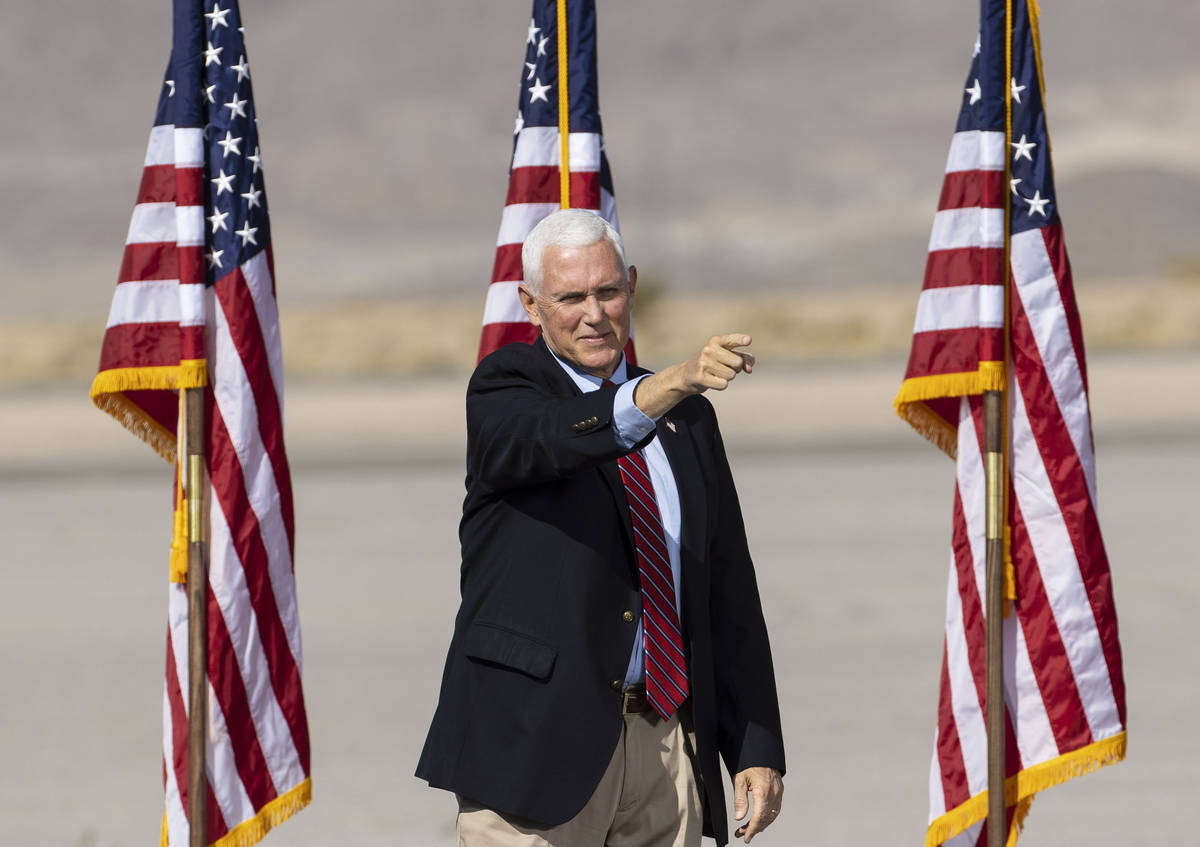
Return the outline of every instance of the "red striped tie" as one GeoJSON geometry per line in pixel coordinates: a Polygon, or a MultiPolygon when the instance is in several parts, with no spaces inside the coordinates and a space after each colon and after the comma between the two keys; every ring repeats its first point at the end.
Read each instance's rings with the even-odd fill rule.
{"type": "Polygon", "coordinates": [[[650,704],[664,719],[669,718],[688,696],[689,689],[673,579],[663,527],[645,460],[640,452],[633,452],[619,459],[618,464],[625,487],[633,526],[643,602],[646,689],[650,704]]]}

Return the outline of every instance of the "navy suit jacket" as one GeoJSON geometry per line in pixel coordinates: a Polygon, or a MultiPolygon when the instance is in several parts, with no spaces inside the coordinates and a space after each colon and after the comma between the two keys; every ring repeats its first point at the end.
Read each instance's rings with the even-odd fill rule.
{"type": "MultiPolygon", "coordinates": [[[[445,666],[438,706],[417,769],[417,776],[495,810],[549,826],[567,822],[581,810],[602,778],[621,731],[620,694],[637,626],[624,620],[626,610],[640,616],[641,602],[628,507],[616,460],[628,451],[618,446],[612,425],[615,386],[583,394],[539,340],[534,345],[509,344],[482,360],[467,389],[467,491],[460,528],[462,598],[445,666]]],[[[723,845],[728,839],[718,755],[732,774],[754,765],[784,770],[783,744],[770,649],[738,500],[711,403],[692,395],[663,417],[650,437],[659,437],[676,479],[681,505],[681,621],[687,653],[699,785],[705,808],[705,831],[723,845]]],[[[630,367],[631,378],[646,371],[630,367]]]]}

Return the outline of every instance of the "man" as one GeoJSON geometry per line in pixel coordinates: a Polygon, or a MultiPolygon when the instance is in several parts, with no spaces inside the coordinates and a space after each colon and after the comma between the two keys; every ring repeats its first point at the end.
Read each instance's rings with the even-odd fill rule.
{"type": "Polygon", "coordinates": [[[784,756],[770,650],[740,510],[712,406],[699,395],[754,369],[745,334],[714,336],[693,358],[655,374],[627,365],[622,354],[630,332],[637,269],[626,266],[619,234],[592,212],[564,209],[539,222],[523,246],[522,304],[542,335],[534,345],[511,344],[483,359],[467,391],[467,491],[461,526],[461,601],[437,707],[416,775],[459,795],[459,845],[551,845],[555,847],[697,845],[702,833],[728,841],[718,754],[734,778],[736,836],[749,840],[773,821],[781,808],[784,756]]]}

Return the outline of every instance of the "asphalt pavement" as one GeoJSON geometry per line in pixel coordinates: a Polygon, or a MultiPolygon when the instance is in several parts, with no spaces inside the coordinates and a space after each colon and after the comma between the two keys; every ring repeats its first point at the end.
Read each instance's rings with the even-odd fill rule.
{"type": "MultiPolygon", "coordinates": [[[[922,844],[942,638],[953,480],[953,465],[896,420],[887,407],[898,380],[894,364],[866,364],[769,375],[765,368],[718,399],[772,637],[790,767],[782,816],[756,843],[768,845],[922,844]]],[[[160,728],[171,480],[168,466],[88,406],[81,390],[29,390],[0,392],[0,536],[4,537],[0,591],[0,843],[109,847],[157,843],[162,810],[160,728]]],[[[461,381],[444,379],[409,383],[294,386],[287,410],[297,508],[297,573],[305,653],[304,674],[313,743],[314,802],[265,841],[276,846],[453,844],[453,799],[411,776],[432,710],[457,598],[457,524],[462,495],[461,381]]],[[[1025,847],[1189,842],[1194,836],[1192,813],[1200,739],[1193,717],[1200,690],[1194,481],[1200,476],[1200,408],[1181,388],[1199,372],[1200,354],[1092,359],[1101,522],[1111,560],[1129,692],[1129,752],[1127,761],[1038,795],[1021,842],[1025,847]]]]}

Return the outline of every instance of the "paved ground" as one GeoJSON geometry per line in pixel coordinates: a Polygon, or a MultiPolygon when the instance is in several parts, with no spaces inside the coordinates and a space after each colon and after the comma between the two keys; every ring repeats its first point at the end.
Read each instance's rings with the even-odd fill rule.
{"type": "MultiPolygon", "coordinates": [[[[790,763],[784,815],[761,845],[920,844],[924,836],[926,782],[936,699],[952,485],[952,465],[888,416],[895,366],[867,366],[784,374],[736,385],[720,402],[776,653],[790,763]]],[[[0,607],[0,760],[0,843],[114,847],[156,843],[161,809],[159,730],[170,480],[166,467],[69,392],[0,394],[0,537],[4,538],[0,607]]],[[[298,514],[298,571],[314,761],[315,804],[268,838],[274,845],[418,845],[452,843],[452,802],[410,776],[430,714],[456,602],[456,525],[461,496],[460,398],[452,383],[295,388],[288,406],[298,514]],[[331,439],[356,401],[370,404],[353,441],[331,439]]],[[[1043,794],[1034,805],[1024,846],[1188,842],[1194,835],[1192,809],[1200,744],[1194,721],[1200,653],[1194,481],[1200,473],[1196,400],[1181,393],[1194,383],[1200,356],[1092,360],[1101,513],[1114,573],[1129,688],[1130,756],[1127,762],[1043,794]]]]}

